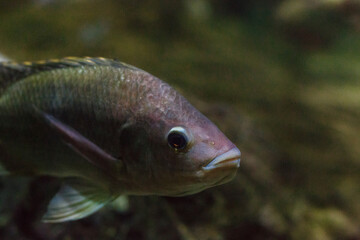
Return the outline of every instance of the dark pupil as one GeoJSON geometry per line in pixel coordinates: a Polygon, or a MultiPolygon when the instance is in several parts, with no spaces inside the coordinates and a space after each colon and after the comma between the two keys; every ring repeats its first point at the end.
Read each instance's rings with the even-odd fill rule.
{"type": "Polygon", "coordinates": [[[170,146],[176,149],[182,149],[187,146],[187,141],[186,137],[181,134],[177,133],[170,133],[168,136],[168,142],[170,146]]]}

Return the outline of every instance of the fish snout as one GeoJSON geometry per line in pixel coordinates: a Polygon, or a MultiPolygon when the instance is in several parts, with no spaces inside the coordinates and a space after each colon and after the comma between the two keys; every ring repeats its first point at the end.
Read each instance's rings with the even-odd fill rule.
{"type": "Polygon", "coordinates": [[[209,170],[217,168],[239,168],[240,166],[240,160],[241,154],[240,150],[236,147],[235,147],[230,150],[218,156],[213,159],[207,164],[204,166],[203,167],[204,170],[209,170]]]}

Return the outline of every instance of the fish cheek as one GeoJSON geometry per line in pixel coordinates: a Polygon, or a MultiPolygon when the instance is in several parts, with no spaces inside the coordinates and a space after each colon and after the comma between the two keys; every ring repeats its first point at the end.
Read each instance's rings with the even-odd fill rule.
{"type": "Polygon", "coordinates": [[[210,145],[205,142],[200,142],[200,141],[195,145],[194,145],[192,149],[188,152],[187,156],[191,165],[191,166],[194,171],[199,170],[205,165],[211,161],[216,155],[216,149],[215,149],[210,145]]]}
{"type": "Polygon", "coordinates": [[[129,174],[132,175],[137,175],[145,171],[150,168],[151,150],[150,146],[149,137],[147,133],[144,128],[139,127],[135,126],[130,126],[122,130],[119,136],[120,152],[120,158],[123,160],[129,174]]]}

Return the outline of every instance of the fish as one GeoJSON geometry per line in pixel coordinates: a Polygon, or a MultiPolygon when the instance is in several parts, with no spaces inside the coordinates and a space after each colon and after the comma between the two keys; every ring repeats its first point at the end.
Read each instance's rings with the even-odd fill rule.
{"type": "Polygon", "coordinates": [[[193,106],[177,91],[165,82],[145,71],[117,60],[98,57],[67,57],[67,58],[30,62],[0,62],[0,175],[31,176],[53,176],[63,179],[63,185],[50,201],[42,221],[47,222],[61,222],[81,219],[94,213],[121,195],[136,195],[183,196],[197,193],[211,187],[226,183],[234,178],[240,165],[241,152],[219,129],[219,128],[193,106]]]}

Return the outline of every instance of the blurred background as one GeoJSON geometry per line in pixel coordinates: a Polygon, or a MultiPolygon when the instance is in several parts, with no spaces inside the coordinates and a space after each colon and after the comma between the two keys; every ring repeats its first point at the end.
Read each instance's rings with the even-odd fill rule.
{"type": "Polygon", "coordinates": [[[339,239],[360,240],[360,2],[356,0],[266,0],[249,1],[241,0],[180,0],[176,1],[136,0],[89,1],[83,0],[26,0],[10,1],[0,0],[0,53],[18,61],[57,58],[68,56],[99,56],[118,59],[143,69],[168,82],[189,99],[193,104],[218,125],[242,152],[241,168],[233,181],[192,196],[179,198],[143,197],[124,197],[90,217],[76,222],[57,224],[44,224],[40,222],[41,212],[47,205],[44,199],[52,197],[48,190],[56,179],[0,178],[0,239],[173,239],[177,240],[294,239],[339,239]]]}

